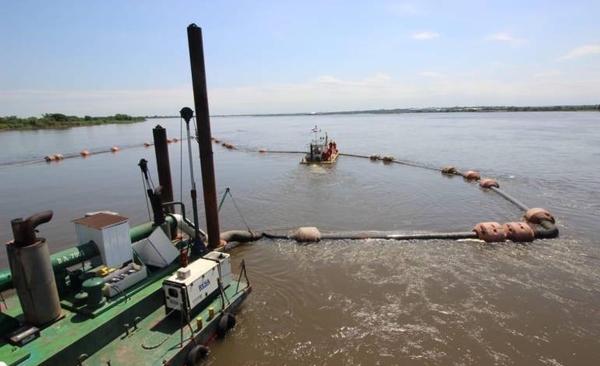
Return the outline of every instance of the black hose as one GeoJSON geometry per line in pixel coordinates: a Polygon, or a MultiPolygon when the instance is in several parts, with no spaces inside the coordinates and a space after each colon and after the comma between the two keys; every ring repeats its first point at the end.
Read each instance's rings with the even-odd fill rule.
{"type": "Polygon", "coordinates": [[[506,199],[524,211],[526,211],[530,209],[525,205],[513,197],[504,192],[498,188],[494,187],[490,187],[489,189],[490,189],[506,199]]]}
{"type": "Polygon", "coordinates": [[[292,238],[288,235],[278,234],[262,233],[262,235],[264,238],[273,239],[281,239],[288,240],[292,238]]]}
{"type": "Polygon", "coordinates": [[[229,243],[230,242],[247,242],[254,241],[258,240],[263,237],[264,234],[250,231],[236,230],[229,231],[223,232],[220,234],[220,239],[225,241],[229,243]]]}
{"type": "Polygon", "coordinates": [[[437,233],[405,233],[381,231],[370,231],[366,232],[357,232],[335,233],[323,233],[321,236],[321,240],[327,239],[332,240],[349,239],[353,240],[358,239],[378,239],[401,240],[405,240],[420,239],[424,240],[441,239],[460,239],[477,238],[477,234],[473,232],[437,233]]]}
{"type": "Polygon", "coordinates": [[[542,220],[533,228],[536,238],[543,239],[555,238],[559,236],[559,231],[555,224],[548,220],[542,220]]]}

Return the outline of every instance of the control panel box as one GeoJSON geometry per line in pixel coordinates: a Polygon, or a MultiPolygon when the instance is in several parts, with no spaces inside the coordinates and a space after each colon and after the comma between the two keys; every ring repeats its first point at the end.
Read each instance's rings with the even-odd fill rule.
{"type": "Polygon", "coordinates": [[[230,254],[225,253],[217,251],[211,251],[202,258],[210,260],[217,262],[219,265],[219,271],[222,284],[223,288],[228,287],[231,283],[233,275],[231,269],[231,261],[230,254]]]}
{"type": "Polygon", "coordinates": [[[124,290],[144,280],[147,276],[146,266],[137,265],[133,263],[129,263],[128,265],[107,275],[104,279],[106,285],[103,290],[104,295],[109,298],[111,298],[119,294],[122,294],[124,290]]]}
{"type": "Polygon", "coordinates": [[[167,311],[172,310],[187,311],[188,309],[192,310],[205,299],[218,289],[219,268],[219,264],[214,261],[201,258],[190,264],[186,267],[181,268],[174,274],[167,279],[163,281],[163,288],[165,296],[165,303],[167,311]]]}

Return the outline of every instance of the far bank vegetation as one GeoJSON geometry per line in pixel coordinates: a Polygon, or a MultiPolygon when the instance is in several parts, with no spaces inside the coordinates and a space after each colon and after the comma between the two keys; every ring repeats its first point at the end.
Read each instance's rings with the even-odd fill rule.
{"type": "Polygon", "coordinates": [[[24,118],[19,118],[15,116],[0,117],[0,131],[17,130],[55,129],[82,126],[87,126],[105,124],[116,124],[131,123],[145,121],[145,117],[133,117],[126,114],[116,114],[112,116],[102,117],[83,116],[85,117],[70,116],[60,113],[44,113],[41,118],[34,117],[24,118]]]}

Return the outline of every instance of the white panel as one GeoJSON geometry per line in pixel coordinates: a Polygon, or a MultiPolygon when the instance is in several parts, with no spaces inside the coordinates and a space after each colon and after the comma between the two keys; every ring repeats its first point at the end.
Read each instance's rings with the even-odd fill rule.
{"type": "Polygon", "coordinates": [[[182,286],[184,286],[189,301],[188,306],[192,309],[208,296],[218,289],[218,263],[204,259],[198,259],[189,265],[191,272],[190,277],[183,279],[178,278],[176,273],[163,282],[163,287],[165,292],[167,308],[180,309],[180,302],[179,296],[175,298],[169,295],[169,288],[178,289],[182,286]]]}
{"type": "Polygon", "coordinates": [[[156,228],[152,234],[147,238],[133,244],[133,248],[144,263],[161,268],[171,263],[179,256],[179,252],[175,246],[171,242],[161,228],[156,228]]]}
{"type": "Polygon", "coordinates": [[[101,244],[102,248],[104,264],[108,267],[121,267],[126,262],[132,260],[133,257],[132,252],[131,241],[129,233],[129,224],[126,222],[120,224],[108,227],[102,229],[103,239],[101,244]]]}

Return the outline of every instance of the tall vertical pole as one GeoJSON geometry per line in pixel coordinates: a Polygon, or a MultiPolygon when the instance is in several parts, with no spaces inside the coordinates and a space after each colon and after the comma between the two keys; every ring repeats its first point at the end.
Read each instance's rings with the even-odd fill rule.
{"type": "Polygon", "coordinates": [[[193,214],[195,230],[195,238],[192,253],[195,254],[200,254],[205,251],[205,247],[200,237],[199,222],[198,216],[197,201],[197,194],[195,178],[193,167],[192,150],[190,131],[190,126],[189,128],[190,121],[193,116],[193,111],[189,107],[185,107],[181,109],[180,114],[186,123],[186,132],[187,136],[189,160],[191,184],[192,186],[191,192],[191,196],[193,208],[193,214]]]}
{"type": "MultiPolygon", "coordinates": [[[[168,148],[166,129],[159,125],[157,125],[153,130],[153,134],[159,181],[159,185],[162,186],[161,195],[163,202],[173,202],[174,200],[173,190],[170,166],[168,148]]],[[[167,212],[173,213],[172,205],[165,208],[167,212]]]]}
{"type": "Polygon", "coordinates": [[[211,136],[206,77],[203,48],[202,33],[201,28],[192,23],[187,28],[192,80],[198,134],[197,138],[199,146],[199,153],[200,159],[208,237],[208,248],[210,249],[218,247],[220,242],[220,233],[218,215],[216,186],[215,177],[211,136]]]}

